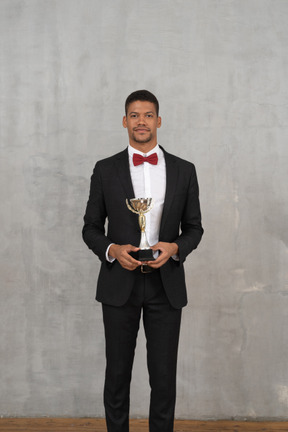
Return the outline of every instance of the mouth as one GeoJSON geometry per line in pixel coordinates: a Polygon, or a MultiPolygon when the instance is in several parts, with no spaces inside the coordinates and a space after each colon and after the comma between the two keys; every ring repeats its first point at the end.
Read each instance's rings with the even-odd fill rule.
{"type": "Polygon", "coordinates": [[[149,132],[149,129],[141,128],[136,128],[133,130],[141,133],[149,132]]]}

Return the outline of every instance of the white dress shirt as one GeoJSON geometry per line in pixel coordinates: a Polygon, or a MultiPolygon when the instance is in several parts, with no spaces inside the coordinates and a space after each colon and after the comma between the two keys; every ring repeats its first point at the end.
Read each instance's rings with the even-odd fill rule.
{"type": "MultiPolygon", "coordinates": [[[[151,247],[159,241],[159,234],[166,189],[166,166],[163,152],[158,144],[150,151],[146,154],[133,148],[132,146],[128,145],[129,163],[130,171],[135,198],[152,198],[153,205],[151,210],[145,214],[146,220],[146,226],[145,230],[148,242],[151,247]],[[147,162],[137,166],[134,166],[133,161],[133,154],[136,153],[146,157],[156,152],[159,159],[157,165],[153,165],[147,162]]],[[[111,243],[106,252],[106,259],[112,263],[114,259],[107,254],[111,245],[111,243]]],[[[158,253],[153,256],[157,257],[158,253]]],[[[134,245],[137,247],[140,245],[134,245]]]]}
{"type": "Polygon", "coordinates": [[[145,230],[148,242],[151,247],[159,241],[159,234],[166,189],[166,167],[164,155],[158,144],[150,151],[146,154],[133,148],[129,144],[128,148],[130,172],[135,196],[135,198],[152,198],[152,203],[153,205],[151,210],[145,214],[146,220],[146,226],[145,230]],[[152,153],[157,153],[158,159],[157,165],[153,165],[148,162],[144,162],[144,163],[135,167],[133,163],[133,156],[134,152],[148,158],[152,153]]]}

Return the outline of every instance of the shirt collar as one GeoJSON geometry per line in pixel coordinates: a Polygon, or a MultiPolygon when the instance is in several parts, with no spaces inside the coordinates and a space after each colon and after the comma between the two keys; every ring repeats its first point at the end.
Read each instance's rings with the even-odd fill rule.
{"type": "Polygon", "coordinates": [[[136,149],[129,144],[128,147],[129,156],[132,157],[134,153],[139,154],[143,156],[148,156],[156,152],[159,157],[160,149],[160,148],[158,144],[151,150],[147,153],[144,153],[136,149]]]}

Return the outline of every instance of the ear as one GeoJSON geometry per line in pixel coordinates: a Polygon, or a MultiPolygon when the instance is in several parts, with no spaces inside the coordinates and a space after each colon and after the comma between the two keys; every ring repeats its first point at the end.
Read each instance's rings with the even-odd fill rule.
{"type": "Polygon", "coordinates": [[[126,116],[123,116],[122,124],[124,128],[127,128],[127,120],[126,116]]]}
{"type": "Polygon", "coordinates": [[[163,118],[159,117],[157,119],[157,128],[160,128],[162,124],[162,119],[163,118]]]}

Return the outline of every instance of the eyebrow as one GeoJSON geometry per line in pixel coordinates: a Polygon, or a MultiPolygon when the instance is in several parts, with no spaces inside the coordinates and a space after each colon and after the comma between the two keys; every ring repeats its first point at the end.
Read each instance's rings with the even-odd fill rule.
{"type": "MultiPolygon", "coordinates": [[[[144,114],[155,114],[155,112],[151,111],[147,111],[149,112],[145,112],[144,114]]],[[[128,113],[129,115],[134,114],[139,114],[139,112],[132,112],[128,113]]]]}

